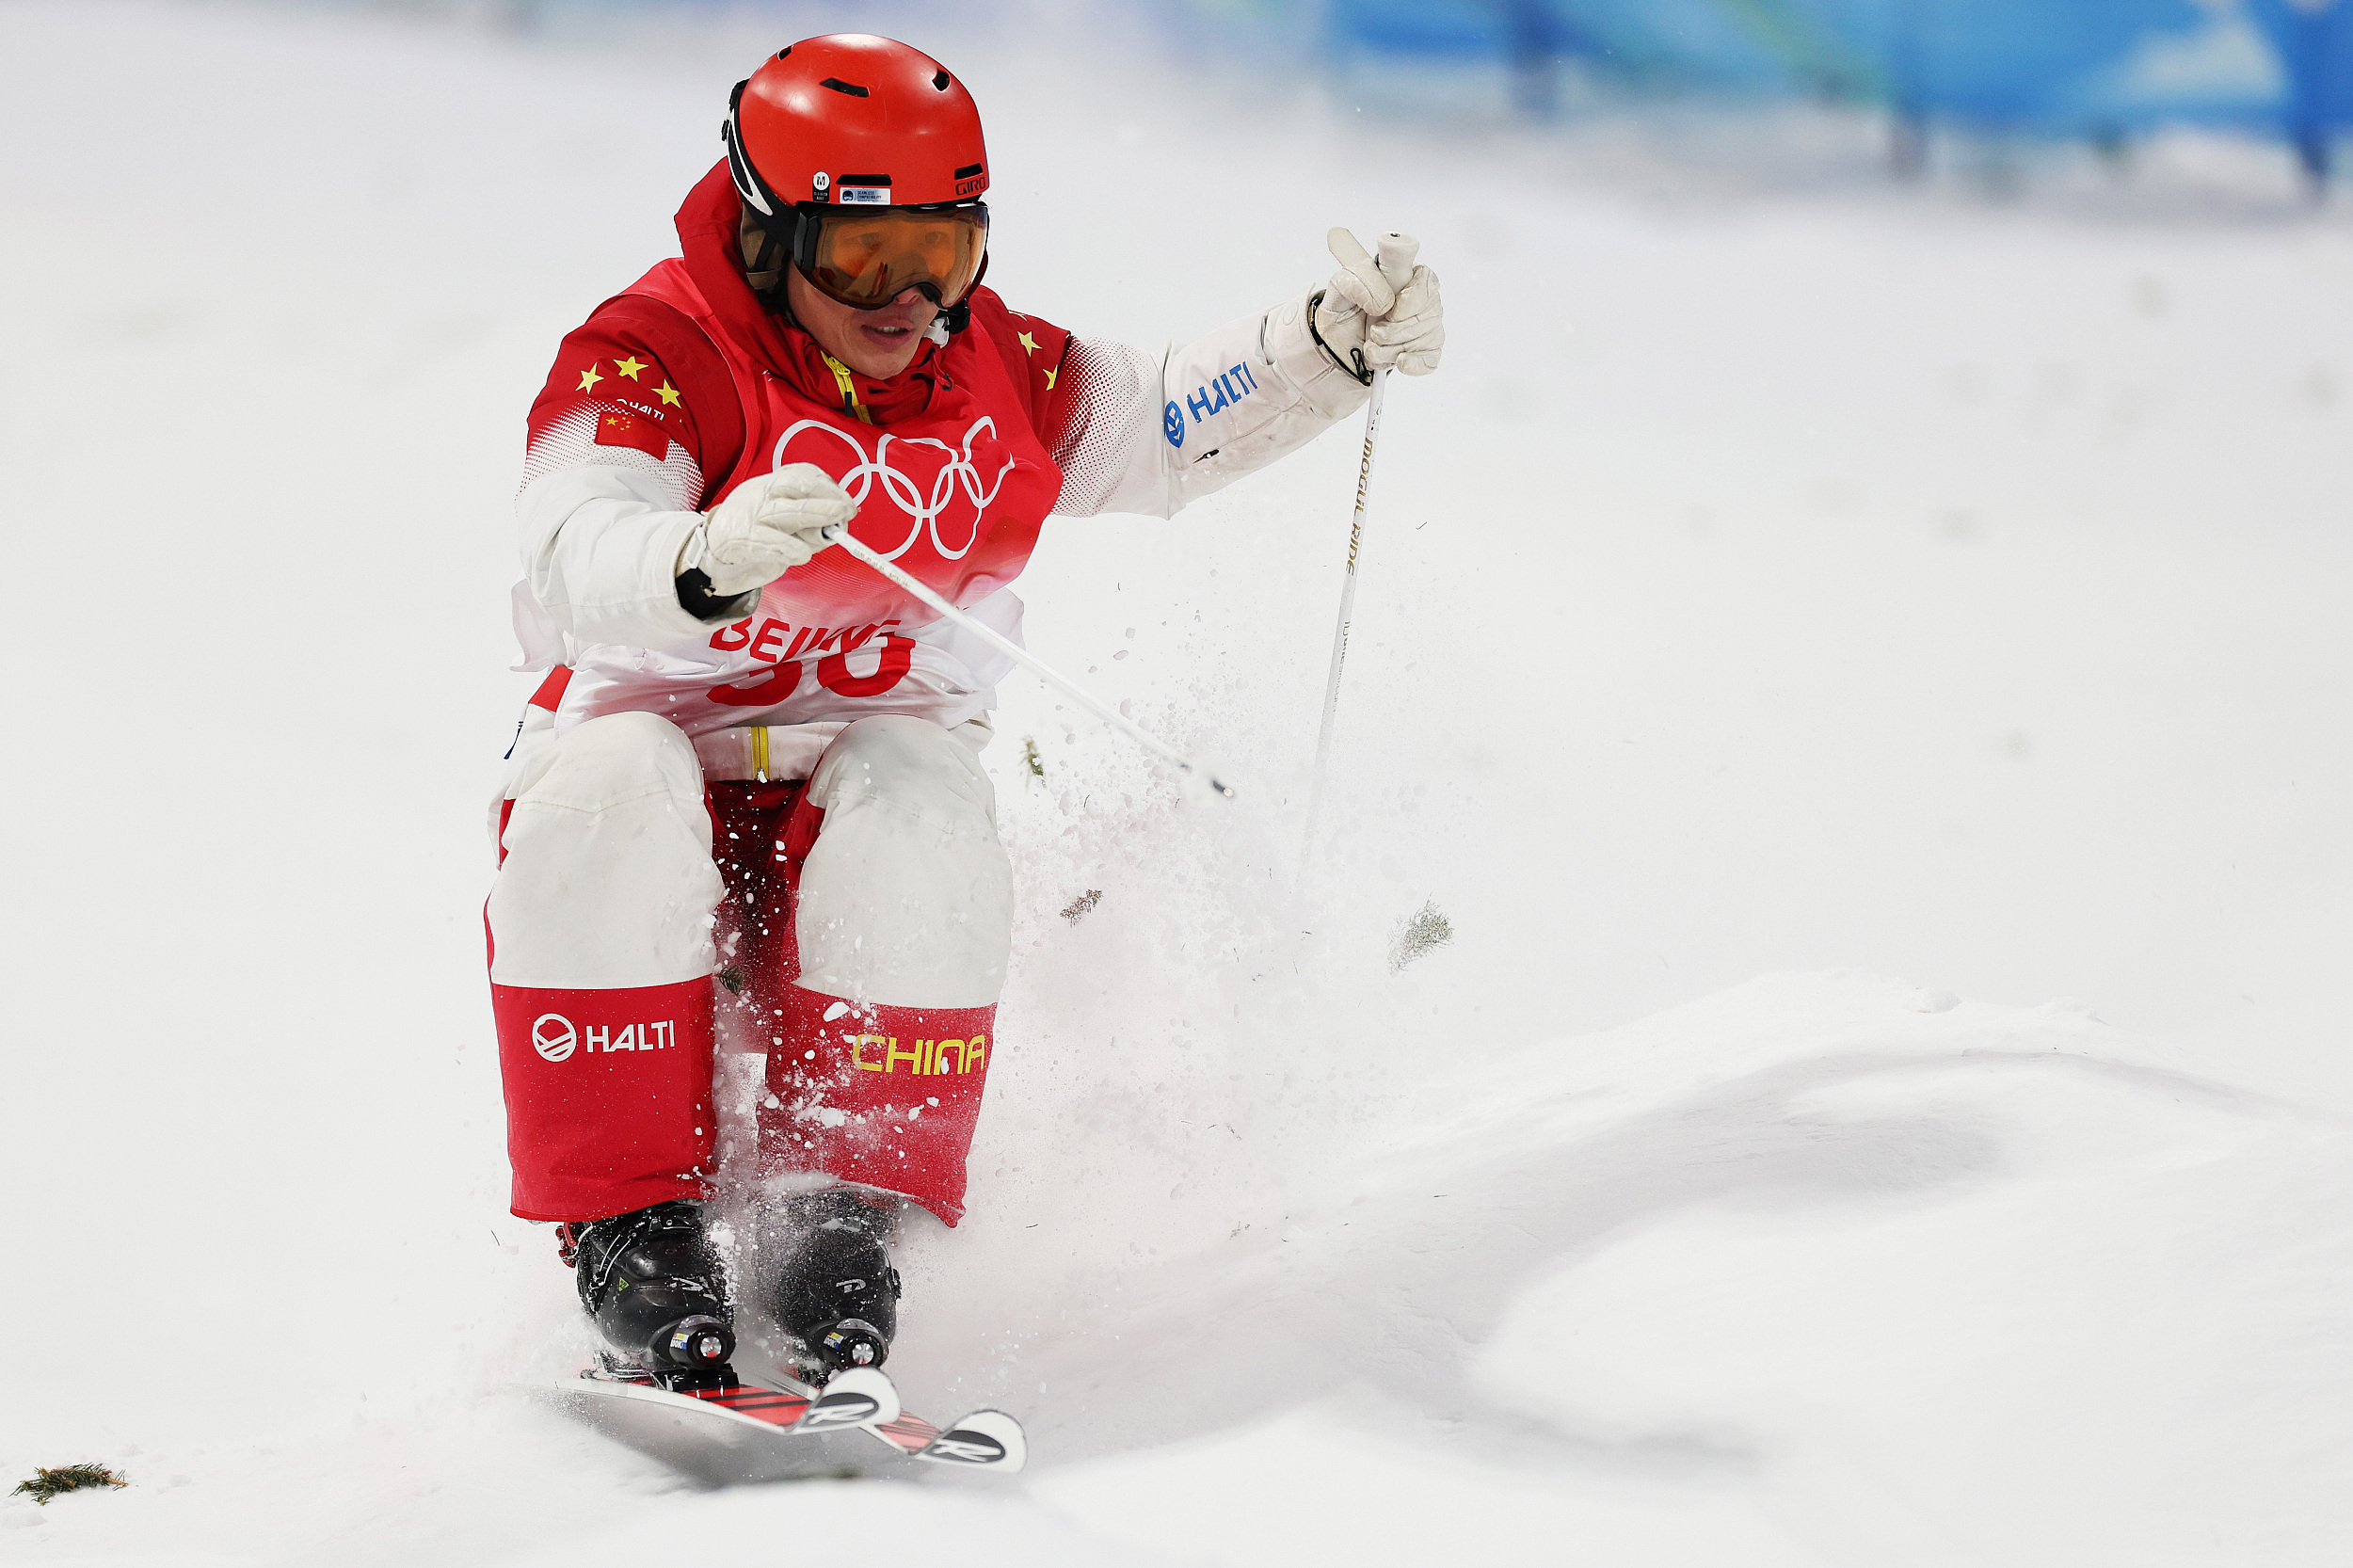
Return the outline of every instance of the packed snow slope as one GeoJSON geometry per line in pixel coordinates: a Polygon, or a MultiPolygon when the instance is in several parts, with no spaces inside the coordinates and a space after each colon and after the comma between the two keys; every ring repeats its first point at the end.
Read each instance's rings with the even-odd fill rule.
{"type": "Polygon", "coordinates": [[[1382,120],[1296,83],[1213,83],[1085,42],[961,45],[1000,168],[993,280],[1016,305],[1095,335],[1187,335],[1317,281],[1327,225],[1413,230],[1446,280],[1451,343],[1440,375],[1392,390],[1320,868],[1296,881],[1304,788],[1356,453],[1346,430],[1179,519],[1055,523],[1023,585],[1036,650],[1234,772],[1243,798],[1212,814],[1032,684],[1009,684],[993,766],[1025,904],[968,1224],[910,1236],[901,1386],[928,1414],[1000,1401],[1031,1421],[1032,1472],[993,1487],[896,1473],[707,1492],[517,1394],[512,1380],[579,1347],[548,1232],[508,1218],[478,912],[491,869],[482,808],[521,697],[504,621],[522,412],[564,331],[662,253],[730,85],[763,49],[829,23],[535,42],[370,15],[87,1],[0,6],[8,705],[5,1181],[13,1284],[0,1298],[0,1483],[86,1458],[119,1466],[127,1490],[0,1503],[0,1559],[29,1563],[381,1564],[870,1559],[1249,1565],[1547,1560],[1612,1564],[2324,1564],[2353,1556],[2353,1142],[2344,954],[2353,937],[2347,424],[2353,417],[2353,232],[2293,207],[2274,152],[2178,143],[2121,191],[1890,192],[1803,129],[1750,124],[1692,152],[1633,121],[1538,141],[1382,120]],[[1454,944],[1392,971],[1391,936],[1429,899],[1453,921],[1454,944]],[[1757,174],[1771,145],[1816,159],[1805,179],[1757,174]]]}

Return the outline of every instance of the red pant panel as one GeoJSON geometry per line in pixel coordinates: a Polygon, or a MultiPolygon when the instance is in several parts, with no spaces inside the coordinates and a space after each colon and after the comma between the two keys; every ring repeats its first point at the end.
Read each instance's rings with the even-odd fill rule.
{"type": "Polygon", "coordinates": [[[799,870],[814,830],[794,831],[794,824],[808,819],[822,821],[823,812],[803,805],[804,786],[799,782],[768,784],[717,780],[707,787],[707,803],[713,822],[715,859],[728,889],[715,933],[721,973],[747,1014],[753,1003],[752,991],[776,990],[799,974],[793,930],[793,903],[799,870]]]}
{"type": "Polygon", "coordinates": [[[761,1173],[819,1172],[908,1196],[952,1227],[962,1217],[968,1161],[993,1047],[995,1007],[931,1009],[851,1004],[796,985],[788,985],[763,1008],[781,1045],[772,1045],[767,1058],[767,1090],[757,1117],[761,1173]]]}
{"type": "Polygon", "coordinates": [[[595,990],[492,985],[513,1175],[512,1212],[526,1219],[577,1222],[603,1218],[669,1199],[704,1195],[713,1149],[712,982],[698,979],[670,985],[595,990]]]}

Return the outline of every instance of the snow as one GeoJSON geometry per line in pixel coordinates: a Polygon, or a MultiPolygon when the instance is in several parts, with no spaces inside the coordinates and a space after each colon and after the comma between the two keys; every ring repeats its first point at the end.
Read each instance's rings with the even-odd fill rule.
{"type": "Polygon", "coordinates": [[[1015,682],[990,760],[1026,896],[968,1222],[911,1239],[900,1386],[928,1415],[1001,1401],[1030,1422],[1032,1471],[991,1486],[932,1474],[698,1492],[509,1386],[578,1342],[547,1232],[509,1218],[479,940],[483,798],[522,696],[504,624],[520,416],[561,333],[662,251],[728,85],[768,39],[723,24],[533,42],[376,15],[24,0],[0,12],[8,361],[0,412],[11,491],[5,1186],[15,1216],[0,1482],[84,1458],[121,1468],[126,1491],[0,1504],[0,1558],[50,1563],[493,1563],[938,1550],[975,1563],[1448,1562],[1511,1554],[1638,1563],[2337,1563],[2353,1548],[2348,905],[2345,421],[2353,415],[2353,232],[2295,207],[2275,151],[2172,141],[2117,190],[2056,154],[2001,203],[1959,182],[1891,192],[1835,129],[1599,123],[1548,141],[1361,113],[1292,89],[968,46],[1000,168],[996,285],[1077,330],[1143,339],[1200,330],[1319,278],[1325,225],[1411,229],[1447,280],[1449,362],[1389,394],[1323,853],[1306,897],[1291,883],[1356,446],[1347,430],[1177,520],[1057,523],[1024,585],[1034,650],[1235,776],[1232,809],[1185,810],[1164,772],[1015,682]],[[1429,900],[1456,940],[1392,973],[1390,942],[1429,900]]]}

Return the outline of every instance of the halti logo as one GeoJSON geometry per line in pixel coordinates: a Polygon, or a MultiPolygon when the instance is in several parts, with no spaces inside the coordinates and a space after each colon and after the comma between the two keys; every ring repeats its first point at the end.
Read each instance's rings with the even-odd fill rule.
{"type": "Polygon", "coordinates": [[[1185,428],[1183,410],[1177,402],[1172,401],[1165,406],[1163,416],[1164,435],[1172,447],[1181,448],[1184,440],[1185,428]]]}
{"type": "Polygon", "coordinates": [[[562,1062],[573,1054],[577,1038],[573,1024],[560,1015],[550,1014],[542,1016],[535,1021],[532,1032],[535,1048],[542,1058],[552,1063],[562,1062]]]}
{"type": "Polygon", "coordinates": [[[1186,409],[1196,423],[1227,408],[1258,389],[1245,363],[1228,368],[1187,395],[1184,400],[1186,409]]]}
{"type": "Polygon", "coordinates": [[[616,1035],[610,1027],[591,1025],[581,1031],[565,1016],[550,1013],[536,1018],[531,1034],[536,1050],[546,1062],[560,1063],[568,1059],[583,1045],[589,1053],[651,1050],[676,1046],[674,1019],[624,1025],[616,1035]]]}

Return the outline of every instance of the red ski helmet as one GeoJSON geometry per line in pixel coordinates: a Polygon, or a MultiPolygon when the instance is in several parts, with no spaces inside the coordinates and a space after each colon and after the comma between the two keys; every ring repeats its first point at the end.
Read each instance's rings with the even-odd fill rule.
{"type": "Polygon", "coordinates": [[[968,91],[939,63],[909,45],[872,35],[843,34],[807,39],[779,52],[735,89],[726,133],[731,172],[740,194],[756,212],[774,216],[790,205],[861,200],[842,192],[882,190],[888,205],[961,202],[980,199],[989,184],[980,113],[968,91]]]}
{"type": "Polygon", "coordinates": [[[731,177],[749,215],[814,285],[838,301],[864,309],[885,305],[909,286],[921,287],[945,310],[959,306],[985,265],[987,166],[979,111],[967,88],[937,62],[910,45],[871,35],[842,34],[808,39],[780,51],[734,89],[723,133],[731,177]]]}

